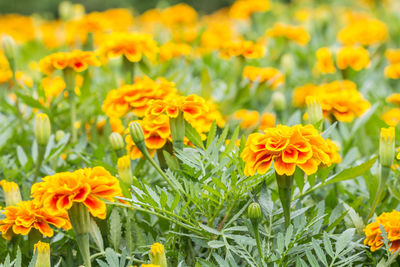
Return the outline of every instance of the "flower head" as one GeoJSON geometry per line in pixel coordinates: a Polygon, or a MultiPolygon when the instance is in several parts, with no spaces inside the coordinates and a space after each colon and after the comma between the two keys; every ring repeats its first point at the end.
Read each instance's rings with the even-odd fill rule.
{"type": "Polygon", "coordinates": [[[250,134],[246,142],[246,146],[241,155],[245,163],[245,173],[247,176],[254,175],[256,172],[264,175],[274,162],[275,171],[280,175],[285,175],[289,176],[293,174],[297,166],[301,169],[308,175],[315,173],[320,165],[329,166],[334,162],[333,157],[337,152],[332,149],[333,143],[329,143],[323,139],[316,129],[311,125],[302,126],[298,125],[291,127],[281,125],[276,126],[278,127],[266,129],[263,133],[256,133],[250,134]]]}
{"type": "Polygon", "coordinates": [[[395,210],[391,212],[385,212],[378,216],[375,222],[373,222],[367,225],[364,230],[366,237],[363,244],[370,246],[371,251],[375,251],[380,248],[384,245],[383,240],[382,233],[380,228],[381,224],[385,230],[387,234],[387,238],[389,241],[390,246],[389,250],[394,253],[400,249],[400,231],[399,233],[400,225],[400,212],[395,210]]]}
{"type": "Polygon", "coordinates": [[[222,44],[220,51],[220,56],[225,59],[228,59],[232,57],[238,57],[240,56],[246,58],[260,58],[264,56],[266,50],[263,44],[261,43],[255,43],[251,41],[239,40],[235,40],[237,41],[228,41],[222,44]]]}
{"type": "Polygon", "coordinates": [[[165,253],[164,247],[162,244],[155,242],[157,243],[152,244],[150,250],[150,255],[151,263],[154,264],[160,265],[160,267],[167,267],[167,263],[165,253]]]}
{"type": "Polygon", "coordinates": [[[391,95],[386,98],[386,101],[393,104],[397,106],[400,106],[400,93],[395,93],[391,95]]]}
{"type": "Polygon", "coordinates": [[[331,52],[329,48],[327,47],[321,47],[323,48],[319,48],[316,53],[317,61],[316,66],[319,71],[324,74],[329,73],[335,73],[336,69],[333,61],[331,52]]]}
{"type": "Polygon", "coordinates": [[[399,79],[400,77],[400,61],[399,63],[395,63],[390,65],[386,67],[384,73],[385,77],[392,79],[399,79]]]}
{"type": "Polygon", "coordinates": [[[50,225],[67,230],[71,228],[67,213],[64,211],[51,212],[47,209],[31,201],[22,201],[16,205],[6,207],[4,212],[5,218],[0,221],[0,231],[5,239],[10,240],[13,235],[16,234],[27,235],[32,229],[36,229],[42,234],[47,237],[52,237],[54,232],[50,225]]]}
{"type": "Polygon", "coordinates": [[[304,27],[285,24],[283,23],[275,23],[273,27],[271,29],[267,30],[266,35],[269,37],[275,38],[280,37],[284,37],[289,40],[293,40],[294,41],[300,45],[305,45],[309,42],[310,38],[310,36],[304,27]]]}
{"type": "Polygon", "coordinates": [[[14,182],[8,182],[5,180],[1,180],[0,182],[0,186],[1,186],[4,192],[6,204],[6,206],[12,206],[16,205],[20,202],[22,201],[20,190],[18,184],[17,184],[14,182]]]}
{"type": "Polygon", "coordinates": [[[238,0],[234,2],[229,11],[229,15],[231,18],[238,19],[246,19],[250,18],[251,15],[256,12],[265,12],[269,10],[270,9],[270,5],[269,0],[238,0]]]}
{"type": "Polygon", "coordinates": [[[102,199],[113,201],[114,197],[122,195],[118,180],[102,167],[98,166],[99,167],[80,169],[73,172],[63,172],[50,176],[43,177],[43,182],[36,183],[32,186],[31,193],[35,202],[46,207],[50,214],[68,211],[76,201],[82,203],[89,209],[92,216],[104,219],[106,215],[106,204],[102,199]]]}
{"type": "Polygon", "coordinates": [[[285,82],[285,75],[282,73],[277,69],[271,67],[267,67],[261,68],[253,66],[246,66],[243,71],[243,76],[253,82],[263,83],[267,84],[269,88],[274,89],[281,85],[285,82]]]}
{"type": "Polygon", "coordinates": [[[380,43],[386,40],[388,36],[388,30],[385,24],[377,19],[365,17],[360,19],[354,20],[348,25],[341,30],[339,32],[337,36],[338,40],[345,45],[352,45],[356,44],[367,45],[371,45],[376,43],[380,43]]]}
{"type": "Polygon", "coordinates": [[[237,110],[233,115],[233,119],[241,121],[240,123],[240,127],[244,129],[247,129],[253,127],[257,125],[259,121],[260,115],[258,111],[253,110],[239,109],[241,110],[237,110]]]}
{"type": "Polygon", "coordinates": [[[341,48],[340,48],[337,53],[337,64],[339,69],[345,69],[350,67],[355,70],[359,71],[367,67],[369,67],[368,66],[370,62],[369,55],[368,51],[364,48],[360,46],[346,46],[341,48]]]}

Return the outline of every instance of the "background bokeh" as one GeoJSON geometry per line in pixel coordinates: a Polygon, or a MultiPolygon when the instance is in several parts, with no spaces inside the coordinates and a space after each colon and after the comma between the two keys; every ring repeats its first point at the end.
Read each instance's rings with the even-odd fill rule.
{"type": "MultiPolygon", "coordinates": [[[[167,6],[179,3],[186,3],[192,6],[197,10],[203,13],[207,13],[217,9],[231,4],[234,0],[155,0],[73,0],[69,2],[83,4],[87,11],[101,11],[110,8],[132,8],[140,12],[142,12],[150,8],[167,6]]],[[[58,12],[58,4],[63,1],[61,0],[0,0],[0,13],[4,14],[7,13],[15,13],[26,14],[39,13],[42,15],[46,15],[50,17],[56,17],[58,12]]]]}

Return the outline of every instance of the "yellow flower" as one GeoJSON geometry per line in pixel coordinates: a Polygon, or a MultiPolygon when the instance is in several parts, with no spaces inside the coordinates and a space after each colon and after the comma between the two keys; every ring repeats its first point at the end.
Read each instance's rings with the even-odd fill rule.
{"type": "Polygon", "coordinates": [[[0,28],[2,32],[2,35],[9,35],[18,43],[24,43],[33,40],[35,37],[34,21],[32,16],[26,16],[15,14],[8,14],[6,15],[0,15],[0,28]]]}
{"type": "Polygon", "coordinates": [[[329,48],[327,47],[321,47],[323,48],[319,48],[316,53],[317,61],[316,66],[319,71],[324,74],[329,73],[335,73],[336,69],[333,61],[331,52],[329,48]]]}
{"type": "Polygon", "coordinates": [[[158,243],[155,243],[151,245],[150,254],[151,263],[159,265],[161,267],[167,267],[167,263],[165,253],[164,247],[162,244],[158,243]]]}
{"type": "Polygon", "coordinates": [[[285,75],[282,73],[277,69],[270,67],[261,68],[253,66],[246,66],[243,71],[243,76],[253,82],[263,83],[267,84],[269,88],[274,89],[279,86],[283,84],[285,81],[285,75]]]}
{"type": "Polygon", "coordinates": [[[50,247],[49,243],[47,243],[39,241],[39,242],[34,245],[34,251],[37,251],[37,257],[35,267],[50,267],[50,247]]]}
{"type": "Polygon", "coordinates": [[[394,104],[398,106],[400,106],[400,93],[395,93],[391,95],[386,98],[386,101],[390,103],[394,104]]]}
{"type": "Polygon", "coordinates": [[[275,114],[266,112],[268,113],[264,113],[261,117],[259,129],[262,131],[265,131],[266,129],[275,127],[275,125],[276,119],[275,114]]]}
{"type": "Polygon", "coordinates": [[[265,12],[269,10],[270,9],[270,5],[269,0],[236,0],[231,7],[229,11],[229,15],[231,18],[238,19],[249,19],[252,14],[256,12],[265,12]]]}
{"type": "Polygon", "coordinates": [[[345,45],[353,45],[357,44],[366,45],[370,45],[383,42],[387,39],[388,35],[388,31],[386,25],[382,22],[376,19],[367,17],[352,21],[352,22],[341,30],[339,32],[337,36],[338,40],[345,45]]]}
{"type": "Polygon", "coordinates": [[[271,29],[267,30],[266,35],[273,38],[280,37],[284,37],[288,39],[288,40],[292,40],[299,44],[300,45],[305,45],[309,42],[310,38],[310,36],[304,27],[285,24],[283,23],[275,23],[273,27],[271,29]]]}
{"type": "Polygon", "coordinates": [[[387,49],[385,53],[385,56],[391,65],[392,64],[400,63],[400,49],[387,49]]]}
{"type": "Polygon", "coordinates": [[[2,83],[6,82],[10,80],[12,76],[12,72],[9,65],[8,61],[3,52],[0,49],[0,83],[2,83]]]}
{"type": "Polygon", "coordinates": [[[184,43],[176,43],[168,42],[166,43],[160,47],[160,57],[161,61],[167,61],[173,58],[184,56],[188,56],[192,51],[192,48],[188,45],[184,43]]]}
{"type": "Polygon", "coordinates": [[[257,112],[259,111],[242,109],[237,111],[233,114],[233,119],[242,121],[240,123],[240,127],[244,129],[247,129],[253,127],[258,124],[260,116],[261,115],[257,112]]]}
{"type": "Polygon", "coordinates": [[[174,5],[167,8],[161,11],[161,19],[162,23],[170,27],[188,25],[193,24],[196,22],[197,18],[197,13],[195,9],[188,5],[183,3],[179,3],[181,4],[174,5]]]}
{"type": "Polygon", "coordinates": [[[392,64],[386,67],[385,70],[384,75],[385,73],[385,77],[392,79],[399,79],[400,77],[400,63],[394,63],[396,64],[392,64]]]}
{"type": "Polygon", "coordinates": [[[241,155],[245,163],[245,175],[251,176],[256,173],[265,174],[274,162],[274,170],[280,175],[292,176],[297,166],[308,175],[315,173],[320,165],[329,166],[337,159],[336,150],[331,147],[334,143],[329,143],[323,139],[316,129],[311,125],[302,126],[298,125],[291,127],[280,125],[276,126],[278,127],[266,129],[263,133],[254,133],[249,136],[246,142],[246,146],[241,155]]]}
{"type": "Polygon", "coordinates": [[[20,202],[22,201],[20,190],[17,183],[12,182],[8,182],[5,180],[1,180],[0,182],[0,186],[1,186],[4,192],[6,204],[6,206],[12,206],[16,205],[20,202]]]}
{"type": "Polygon", "coordinates": [[[382,234],[380,226],[383,226],[387,234],[387,238],[389,241],[390,246],[389,250],[394,253],[400,249],[400,234],[399,230],[400,226],[400,212],[395,210],[391,212],[385,212],[378,216],[376,220],[365,227],[364,232],[366,236],[364,241],[364,245],[370,246],[371,251],[375,251],[380,248],[384,245],[383,240],[382,234]]]}
{"type": "Polygon", "coordinates": [[[364,48],[360,46],[346,46],[341,48],[340,48],[337,53],[337,64],[339,69],[345,69],[350,67],[357,71],[359,71],[367,67],[369,67],[368,66],[370,62],[369,55],[368,51],[364,48]]]}
{"type": "Polygon", "coordinates": [[[220,51],[220,56],[225,59],[228,59],[232,57],[236,57],[241,56],[247,58],[260,58],[264,56],[265,52],[265,48],[263,44],[261,43],[255,43],[251,41],[248,41],[240,40],[238,41],[228,41],[224,43],[223,44],[220,51]]]}
{"type": "Polygon", "coordinates": [[[47,77],[44,77],[41,81],[41,86],[43,87],[45,94],[47,104],[48,103],[50,103],[52,99],[60,95],[64,89],[65,89],[66,85],[63,78],[60,76],[49,77],[51,76],[47,77]]]}
{"type": "Polygon", "coordinates": [[[131,163],[129,155],[128,155],[118,158],[117,164],[118,172],[120,179],[129,185],[132,183],[132,178],[131,163]]]}
{"type": "Polygon", "coordinates": [[[395,108],[391,109],[383,114],[382,118],[387,125],[391,126],[396,127],[400,120],[400,108],[395,108]]]}

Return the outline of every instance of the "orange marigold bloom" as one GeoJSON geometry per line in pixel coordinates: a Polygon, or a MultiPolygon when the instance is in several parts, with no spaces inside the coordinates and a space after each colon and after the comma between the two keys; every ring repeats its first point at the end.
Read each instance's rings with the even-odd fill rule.
{"type": "Polygon", "coordinates": [[[176,26],[180,26],[193,24],[196,22],[197,18],[197,13],[195,9],[188,5],[183,3],[179,3],[181,4],[174,5],[167,8],[161,11],[161,19],[162,23],[166,25],[171,27],[176,26]]]}
{"type": "Polygon", "coordinates": [[[336,69],[334,64],[331,52],[329,48],[327,47],[321,47],[323,48],[319,48],[316,53],[317,61],[316,66],[319,71],[324,74],[329,73],[335,73],[336,69]]]}
{"type": "Polygon", "coordinates": [[[393,210],[392,212],[385,212],[376,218],[376,221],[369,224],[365,227],[364,232],[366,237],[364,241],[364,245],[370,246],[371,251],[375,251],[380,248],[384,245],[383,240],[382,233],[380,227],[382,224],[387,234],[387,238],[389,241],[390,246],[389,250],[394,253],[400,249],[400,211],[393,210]]]}
{"type": "Polygon", "coordinates": [[[246,142],[246,146],[241,155],[245,163],[245,175],[250,176],[256,173],[265,174],[274,162],[275,171],[280,175],[293,175],[297,166],[301,169],[308,175],[315,173],[320,165],[329,166],[337,159],[336,153],[337,149],[332,149],[333,143],[329,143],[323,139],[316,129],[311,125],[302,126],[298,125],[292,127],[281,125],[276,126],[278,127],[266,129],[263,133],[254,133],[249,136],[246,142]]]}
{"type": "Polygon", "coordinates": [[[386,57],[390,64],[400,63],[400,49],[387,49],[385,53],[385,57],[386,57]]]}
{"type": "MultiPolygon", "coordinates": [[[[161,114],[163,115],[151,117],[145,117],[141,120],[137,121],[142,127],[145,139],[145,144],[149,151],[150,155],[154,155],[155,151],[163,147],[167,141],[167,140],[171,139],[171,136],[169,124],[169,116],[161,114]]],[[[138,149],[133,141],[129,132],[129,127],[125,131],[126,136],[125,138],[126,144],[126,148],[128,152],[132,159],[136,159],[143,156],[139,149],[138,149]]]]}
{"type": "Polygon", "coordinates": [[[261,43],[255,43],[251,41],[248,41],[241,40],[237,41],[229,41],[223,44],[221,48],[220,55],[222,58],[227,59],[234,57],[241,56],[247,58],[260,58],[264,56],[265,52],[265,46],[261,43]]]}
{"type": "Polygon", "coordinates": [[[207,51],[221,49],[226,44],[226,40],[236,41],[240,39],[232,21],[230,20],[220,18],[218,19],[214,19],[209,23],[208,23],[207,27],[201,36],[201,46],[207,51]]]}
{"type": "Polygon", "coordinates": [[[71,229],[71,225],[67,213],[64,211],[52,212],[32,201],[23,201],[14,206],[10,206],[6,207],[4,212],[5,218],[0,221],[0,230],[4,238],[8,240],[15,234],[28,235],[32,228],[36,229],[45,236],[49,237],[53,236],[53,229],[49,226],[52,225],[67,230],[71,229]]]}
{"type": "Polygon", "coordinates": [[[316,85],[308,85],[301,87],[297,87],[294,92],[294,104],[301,107],[305,105],[305,100],[307,96],[313,96],[320,102],[324,117],[334,116],[338,121],[351,122],[354,118],[362,115],[370,107],[370,103],[364,99],[361,93],[357,91],[356,84],[348,80],[341,81],[335,81],[331,83],[316,85]]]}
{"type": "Polygon", "coordinates": [[[388,31],[386,25],[382,22],[374,18],[365,17],[360,19],[355,20],[341,30],[339,32],[337,36],[338,40],[345,45],[352,45],[356,44],[365,45],[370,45],[383,42],[387,39],[388,35],[388,31]]]}
{"type": "Polygon", "coordinates": [[[394,127],[398,126],[397,125],[400,121],[400,108],[395,108],[391,109],[383,114],[382,118],[387,125],[394,127]]]}
{"type": "Polygon", "coordinates": [[[90,51],[85,51],[75,50],[71,52],[58,52],[47,56],[40,60],[39,65],[41,72],[42,72],[48,75],[52,74],[57,69],[64,70],[62,69],[70,68],[77,72],[81,72],[85,70],[90,66],[99,66],[100,62],[99,61],[94,53],[90,51]]]}
{"type": "Polygon", "coordinates": [[[349,67],[353,68],[354,70],[359,71],[368,66],[370,62],[369,55],[368,51],[364,48],[360,46],[347,46],[340,48],[337,53],[337,64],[339,69],[345,69],[349,67]]]}
{"type": "Polygon", "coordinates": [[[104,219],[106,215],[106,204],[102,199],[113,201],[114,197],[121,195],[121,190],[119,184],[118,179],[112,176],[107,170],[100,166],[97,167],[81,169],[71,172],[63,172],[50,176],[43,177],[43,182],[35,183],[30,190],[35,202],[43,206],[48,210],[50,214],[55,214],[59,212],[64,212],[70,209],[75,202],[81,202],[87,207],[92,216],[104,219]]]}
{"type": "Polygon", "coordinates": [[[117,89],[111,90],[108,94],[102,106],[102,110],[110,117],[120,118],[130,111],[134,112],[137,116],[142,117],[144,116],[150,100],[155,99],[164,99],[172,95],[175,95],[177,91],[173,82],[168,82],[165,78],[159,77],[155,81],[145,76],[142,78],[136,78],[133,85],[124,85],[117,89]]]}
{"type": "Polygon", "coordinates": [[[399,79],[400,77],[400,62],[398,63],[392,64],[386,67],[385,70],[384,75],[385,73],[385,77],[392,79],[399,79]]]}
{"type": "Polygon", "coordinates": [[[260,116],[259,112],[254,110],[239,109],[241,110],[237,110],[233,115],[233,118],[236,120],[240,120],[240,127],[244,129],[247,129],[253,127],[258,124],[260,116]]]}
{"type": "Polygon", "coordinates": [[[131,62],[137,62],[141,61],[143,56],[146,56],[149,60],[154,60],[156,55],[158,52],[158,47],[156,42],[155,42],[150,34],[140,33],[116,33],[111,34],[105,38],[98,50],[98,54],[105,60],[112,58],[123,56],[131,62]]]}
{"type": "Polygon", "coordinates": [[[192,51],[192,49],[188,44],[182,43],[178,43],[168,42],[166,43],[160,47],[160,57],[161,61],[167,61],[173,58],[184,56],[188,56],[192,51]]]}
{"type": "Polygon", "coordinates": [[[206,112],[208,112],[208,107],[205,100],[201,97],[193,94],[188,96],[176,96],[163,99],[155,100],[151,100],[148,104],[148,108],[146,112],[146,116],[158,116],[165,113],[168,117],[175,118],[179,115],[179,111],[183,113],[186,120],[195,119],[199,117],[206,112]]]}
{"type": "Polygon", "coordinates": [[[261,117],[259,129],[262,131],[266,130],[266,129],[275,127],[276,119],[276,118],[275,114],[266,112],[261,117]]]}
{"type": "Polygon", "coordinates": [[[283,23],[275,23],[273,27],[271,29],[267,30],[266,35],[273,38],[280,37],[284,37],[288,39],[288,40],[292,40],[299,44],[300,45],[305,45],[309,42],[310,38],[310,36],[304,27],[285,24],[283,23]]]}
{"type": "Polygon", "coordinates": [[[386,98],[386,101],[390,103],[394,104],[398,106],[400,106],[400,93],[395,93],[391,95],[386,98]]]}
{"type": "Polygon", "coordinates": [[[269,0],[236,0],[231,7],[229,11],[229,15],[231,18],[238,19],[246,19],[250,18],[251,15],[256,12],[265,12],[269,10],[270,9],[270,5],[269,0]]]}
{"type": "Polygon", "coordinates": [[[285,80],[285,75],[277,69],[270,67],[261,68],[253,66],[246,66],[243,71],[243,76],[253,82],[263,83],[267,84],[269,88],[274,89],[283,84],[284,84],[285,80]]]}

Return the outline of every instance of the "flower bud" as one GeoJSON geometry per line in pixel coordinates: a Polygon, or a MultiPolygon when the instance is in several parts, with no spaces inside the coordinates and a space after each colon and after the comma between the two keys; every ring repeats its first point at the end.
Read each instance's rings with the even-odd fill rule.
{"type": "Polygon", "coordinates": [[[295,67],[295,62],[293,57],[292,54],[288,53],[287,53],[283,55],[281,59],[281,67],[284,71],[286,74],[290,74],[294,69],[296,66],[295,67]]]}
{"type": "Polygon", "coordinates": [[[248,207],[248,215],[249,219],[250,219],[254,222],[258,222],[262,217],[261,208],[259,204],[255,202],[252,202],[248,207]]]}
{"type": "Polygon", "coordinates": [[[65,136],[65,132],[61,130],[57,130],[55,135],[55,139],[57,143],[58,142],[65,136]]]}
{"type": "Polygon", "coordinates": [[[124,142],[123,138],[119,133],[115,132],[114,132],[110,134],[109,139],[111,146],[113,150],[119,150],[124,148],[124,142]]]}
{"type": "Polygon", "coordinates": [[[379,153],[380,163],[383,167],[388,167],[390,168],[394,159],[395,151],[395,131],[394,127],[391,127],[387,128],[381,128],[380,137],[379,153]]]}
{"type": "Polygon", "coordinates": [[[16,51],[16,46],[14,41],[12,37],[8,35],[4,35],[2,38],[2,49],[4,53],[4,54],[9,61],[14,59],[15,57],[16,51]]]}
{"type": "Polygon", "coordinates": [[[49,140],[49,139],[51,132],[51,127],[49,118],[46,114],[42,113],[36,115],[35,120],[34,132],[36,140],[39,145],[46,146],[49,140]]]}
{"type": "Polygon", "coordinates": [[[321,123],[323,119],[323,117],[322,108],[320,103],[317,98],[312,96],[308,96],[307,98],[306,96],[307,111],[308,117],[308,121],[316,127],[314,128],[320,129],[321,123]]]}
{"type": "Polygon", "coordinates": [[[34,249],[35,253],[37,250],[37,257],[35,267],[50,267],[50,245],[47,243],[39,241],[39,242],[34,245],[34,249]]]}
{"type": "Polygon", "coordinates": [[[22,201],[20,190],[18,186],[15,182],[8,182],[4,180],[1,180],[0,182],[0,186],[1,186],[4,192],[5,198],[6,206],[14,206],[18,204],[18,203],[22,201]]]}
{"type": "Polygon", "coordinates": [[[150,252],[150,259],[152,264],[158,265],[161,267],[167,267],[167,262],[164,247],[162,244],[158,243],[154,243],[151,247],[150,252]]]}
{"type": "Polygon", "coordinates": [[[131,161],[129,155],[125,155],[127,156],[120,157],[117,162],[117,166],[120,179],[127,184],[130,185],[132,184],[132,180],[131,161]]]}
{"type": "Polygon", "coordinates": [[[286,100],[284,94],[281,92],[274,92],[272,95],[272,102],[274,110],[279,111],[283,111],[286,107],[286,100]]]}
{"type": "Polygon", "coordinates": [[[129,131],[132,139],[136,145],[144,141],[144,134],[143,130],[141,126],[138,122],[131,122],[129,126],[129,131]]]}

